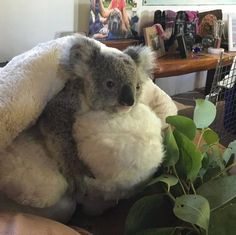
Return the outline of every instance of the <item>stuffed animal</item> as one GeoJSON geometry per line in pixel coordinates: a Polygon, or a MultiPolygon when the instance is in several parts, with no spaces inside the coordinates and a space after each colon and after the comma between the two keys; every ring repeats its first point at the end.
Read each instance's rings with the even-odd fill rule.
{"type": "Polygon", "coordinates": [[[146,47],[131,47],[123,52],[106,47],[94,40],[81,36],[71,38],[63,47],[59,63],[59,69],[65,77],[65,87],[49,101],[35,124],[24,130],[6,147],[0,151],[0,210],[13,210],[34,213],[62,221],[68,220],[74,212],[77,203],[81,204],[86,212],[92,214],[99,214],[111,206],[115,205],[119,199],[126,198],[136,193],[139,189],[156,171],[163,159],[162,129],[165,125],[165,117],[176,114],[176,108],[170,97],[154,85],[149,78],[151,72],[154,67],[154,54],[146,47]]]}

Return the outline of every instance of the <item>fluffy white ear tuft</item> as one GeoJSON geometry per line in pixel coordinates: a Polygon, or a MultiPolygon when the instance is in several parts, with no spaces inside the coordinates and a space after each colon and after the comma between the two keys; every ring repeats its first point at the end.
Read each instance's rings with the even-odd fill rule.
{"type": "Polygon", "coordinates": [[[140,68],[146,73],[150,76],[151,74],[157,66],[156,54],[155,53],[150,47],[144,46],[130,46],[132,47],[128,47],[125,51],[124,49],[124,53],[128,54],[135,62],[139,68],[140,68]]]}

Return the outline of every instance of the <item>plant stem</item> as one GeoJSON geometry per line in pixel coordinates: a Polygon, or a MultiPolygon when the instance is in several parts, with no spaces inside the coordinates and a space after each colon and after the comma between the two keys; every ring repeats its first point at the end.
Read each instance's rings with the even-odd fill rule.
{"type": "Polygon", "coordinates": [[[197,145],[197,149],[199,149],[200,144],[202,140],[203,134],[205,130],[203,129],[201,129],[201,133],[199,138],[198,141],[197,145]]]}
{"type": "Polygon", "coordinates": [[[198,228],[198,227],[193,224],[192,225],[194,229],[195,229],[198,234],[201,234],[198,228]]]}
{"type": "Polygon", "coordinates": [[[190,185],[192,189],[194,194],[196,195],[196,191],[194,186],[192,182],[191,181],[190,185]]]}
{"type": "Polygon", "coordinates": [[[216,176],[210,179],[213,180],[217,178],[222,174],[225,172],[226,172],[233,167],[236,166],[236,162],[233,163],[229,166],[224,169],[218,174],[216,176]]]}
{"type": "Polygon", "coordinates": [[[174,203],[176,199],[175,198],[170,192],[166,190],[166,194],[173,200],[174,203]]]}
{"type": "Polygon", "coordinates": [[[187,195],[187,194],[183,185],[177,173],[175,166],[173,166],[173,171],[179,182],[184,194],[187,195]]]}

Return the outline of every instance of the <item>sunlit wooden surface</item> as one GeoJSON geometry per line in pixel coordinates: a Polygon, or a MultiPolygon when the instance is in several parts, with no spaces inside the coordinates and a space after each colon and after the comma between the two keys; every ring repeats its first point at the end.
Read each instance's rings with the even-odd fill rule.
{"type": "MultiPolygon", "coordinates": [[[[201,71],[208,70],[216,68],[217,63],[220,57],[219,55],[210,54],[206,53],[197,53],[195,54],[190,52],[187,58],[185,59],[181,59],[179,55],[180,54],[176,54],[166,55],[157,59],[157,67],[155,71],[154,76],[156,78],[174,76],[201,71]]],[[[226,64],[231,64],[234,56],[236,55],[236,52],[228,52],[224,54],[225,65],[226,64]]]]}

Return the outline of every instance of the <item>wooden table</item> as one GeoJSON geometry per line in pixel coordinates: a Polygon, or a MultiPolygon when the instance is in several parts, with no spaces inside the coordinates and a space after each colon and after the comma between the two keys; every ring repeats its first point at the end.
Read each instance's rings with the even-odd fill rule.
{"type": "MultiPolygon", "coordinates": [[[[199,53],[195,54],[190,52],[188,55],[187,59],[181,59],[178,54],[174,55],[173,54],[169,55],[166,55],[157,59],[157,67],[154,74],[156,79],[157,78],[181,75],[189,73],[207,70],[215,69],[217,65],[219,59],[219,55],[215,55],[206,53],[199,53]]],[[[233,58],[236,54],[236,52],[230,52],[224,54],[225,65],[229,64],[229,66],[232,62],[233,58]]]]}
{"type": "MultiPolygon", "coordinates": [[[[166,55],[157,59],[157,67],[154,73],[154,79],[162,78],[165,77],[181,75],[190,73],[195,72],[203,71],[207,70],[207,77],[205,87],[205,95],[208,95],[210,92],[217,64],[220,58],[220,55],[217,55],[205,53],[195,53],[189,52],[187,58],[183,59],[177,54],[166,55]]],[[[231,66],[234,56],[236,56],[236,52],[228,52],[223,55],[224,66],[231,66]]]]}
{"type": "Polygon", "coordinates": [[[140,41],[135,39],[122,39],[118,40],[101,40],[102,44],[103,43],[107,46],[116,48],[120,50],[124,50],[125,49],[129,46],[139,45],[140,43],[140,41]]]}

